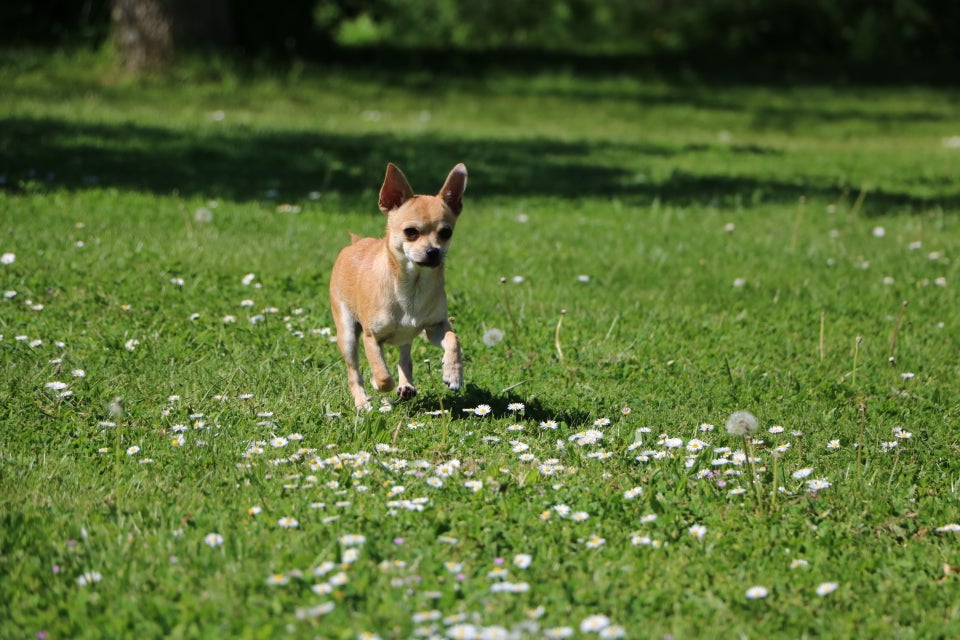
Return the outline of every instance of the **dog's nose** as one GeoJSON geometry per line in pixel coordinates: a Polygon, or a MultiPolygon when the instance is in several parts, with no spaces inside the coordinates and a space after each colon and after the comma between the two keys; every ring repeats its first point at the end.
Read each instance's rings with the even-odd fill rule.
{"type": "Polygon", "coordinates": [[[441,250],[436,247],[431,247],[426,250],[425,256],[427,264],[434,266],[438,265],[440,262],[442,257],[441,250]]]}

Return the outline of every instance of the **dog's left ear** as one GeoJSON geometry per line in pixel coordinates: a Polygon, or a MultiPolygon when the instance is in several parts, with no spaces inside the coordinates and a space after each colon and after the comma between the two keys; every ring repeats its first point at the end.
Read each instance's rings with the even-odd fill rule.
{"type": "Polygon", "coordinates": [[[386,214],[393,210],[398,208],[407,200],[414,196],[413,191],[405,177],[398,167],[391,163],[388,163],[384,182],[381,188],[379,196],[379,208],[386,214]]]}
{"type": "Polygon", "coordinates": [[[462,212],[462,198],[467,182],[467,170],[464,164],[460,163],[452,169],[438,195],[450,208],[456,216],[462,212]]]}

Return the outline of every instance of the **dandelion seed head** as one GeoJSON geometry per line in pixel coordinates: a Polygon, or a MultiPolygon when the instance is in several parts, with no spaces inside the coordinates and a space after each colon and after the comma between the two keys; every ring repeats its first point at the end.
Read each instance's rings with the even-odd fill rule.
{"type": "Polygon", "coordinates": [[[483,333],[482,340],[485,345],[489,347],[493,347],[499,344],[504,339],[504,332],[498,328],[491,328],[483,333]]]}
{"type": "Polygon", "coordinates": [[[759,424],[756,417],[752,413],[745,411],[736,411],[729,416],[726,422],[726,430],[731,435],[741,437],[745,437],[754,433],[759,429],[759,424]]]}

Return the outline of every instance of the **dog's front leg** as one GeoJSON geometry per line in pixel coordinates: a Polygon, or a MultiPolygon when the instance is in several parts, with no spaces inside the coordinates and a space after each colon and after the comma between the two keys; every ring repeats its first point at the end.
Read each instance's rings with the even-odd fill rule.
{"type": "Polygon", "coordinates": [[[411,344],[399,345],[399,365],[398,369],[399,379],[399,384],[397,389],[399,397],[403,399],[409,399],[414,397],[417,392],[414,386],[413,381],[411,350],[411,344]]]}
{"type": "Polygon", "coordinates": [[[462,353],[458,339],[453,330],[448,320],[427,329],[427,336],[431,343],[443,349],[444,353],[442,363],[443,382],[452,390],[458,390],[462,387],[463,379],[462,353]]]}
{"type": "Polygon", "coordinates": [[[378,391],[385,392],[393,390],[395,386],[395,382],[387,368],[382,350],[382,346],[372,332],[364,330],[363,335],[363,342],[366,355],[372,370],[371,382],[378,391]]]}

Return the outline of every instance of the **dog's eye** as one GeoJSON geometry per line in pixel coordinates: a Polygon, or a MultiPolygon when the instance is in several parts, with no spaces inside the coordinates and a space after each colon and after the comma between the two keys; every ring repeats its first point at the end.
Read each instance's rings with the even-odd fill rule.
{"type": "Polygon", "coordinates": [[[453,230],[448,227],[444,227],[439,230],[438,233],[439,238],[446,240],[452,237],[453,230]]]}
{"type": "Polygon", "coordinates": [[[408,241],[412,241],[417,240],[420,236],[419,230],[413,227],[410,227],[403,230],[404,236],[408,241]]]}

